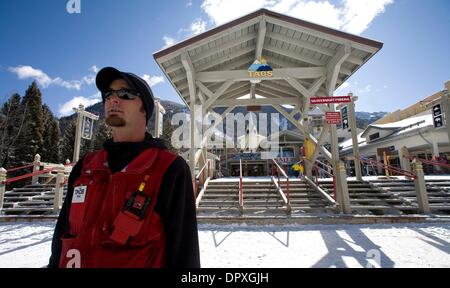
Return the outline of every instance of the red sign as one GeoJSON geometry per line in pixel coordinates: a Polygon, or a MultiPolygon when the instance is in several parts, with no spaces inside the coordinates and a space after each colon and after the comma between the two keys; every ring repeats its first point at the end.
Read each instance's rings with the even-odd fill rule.
{"type": "Polygon", "coordinates": [[[335,96],[333,97],[311,97],[310,100],[310,104],[314,105],[325,104],[332,104],[343,103],[347,103],[351,102],[351,96],[335,96]]]}
{"type": "Polygon", "coordinates": [[[327,124],[340,124],[341,122],[341,113],[339,112],[326,112],[326,120],[327,124]]]}

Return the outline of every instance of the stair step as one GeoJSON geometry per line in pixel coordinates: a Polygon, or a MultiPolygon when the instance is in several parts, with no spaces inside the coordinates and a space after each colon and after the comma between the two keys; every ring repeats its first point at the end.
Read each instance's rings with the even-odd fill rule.
{"type": "Polygon", "coordinates": [[[389,209],[408,210],[415,210],[419,209],[417,207],[409,206],[397,206],[379,205],[351,205],[351,209],[360,210],[382,210],[389,209]]]}

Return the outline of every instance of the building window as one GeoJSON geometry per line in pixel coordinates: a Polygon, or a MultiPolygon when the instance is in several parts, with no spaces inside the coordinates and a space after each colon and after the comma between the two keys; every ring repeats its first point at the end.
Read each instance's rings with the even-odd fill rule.
{"type": "Polygon", "coordinates": [[[380,138],[380,135],[377,131],[377,133],[370,135],[369,138],[370,141],[380,138]]]}

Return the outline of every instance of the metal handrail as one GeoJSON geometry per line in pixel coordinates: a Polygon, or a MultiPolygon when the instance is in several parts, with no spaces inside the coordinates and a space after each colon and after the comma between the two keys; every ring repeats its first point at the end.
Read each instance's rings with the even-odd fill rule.
{"type": "Polygon", "coordinates": [[[403,157],[413,161],[415,160],[423,163],[435,166],[438,166],[448,168],[450,169],[450,164],[438,163],[440,162],[425,159],[413,156],[408,157],[404,155],[403,157]]]}
{"type": "Polygon", "coordinates": [[[15,182],[19,180],[20,180],[43,174],[54,171],[54,170],[58,169],[58,167],[54,167],[48,169],[30,173],[15,177],[7,179],[1,182],[1,184],[7,184],[15,182]]]}
{"type": "Polygon", "coordinates": [[[240,159],[240,171],[239,188],[239,208],[242,213],[243,211],[243,187],[242,170],[242,159],[240,159]]]}
{"type": "Polygon", "coordinates": [[[278,189],[280,189],[282,194],[282,192],[280,182],[280,172],[285,178],[286,176],[286,192],[287,204],[287,208],[290,209],[290,196],[289,179],[288,175],[286,173],[280,166],[276,161],[275,159],[272,159],[272,176],[276,176],[273,174],[275,174],[274,167],[276,167],[278,182],[278,189]]]}
{"type": "Polygon", "coordinates": [[[313,165],[312,165],[316,172],[316,185],[319,186],[318,175],[317,175],[318,170],[320,170],[322,171],[333,179],[333,199],[336,200],[336,178],[334,174],[335,173],[331,173],[327,170],[323,168],[318,166],[316,163],[320,164],[324,167],[327,167],[331,170],[329,171],[333,171],[333,167],[330,166],[318,160],[317,159],[313,165]]]}
{"type": "Polygon", "coordinates": [[[387,165],[378,161],[371,159],[366,159],[359,157],[355,157],[360,161],[364,163],[369,163],[373,165],[380,166],[386,170],[397,173],[401,176],[405,176],[414,179],[418,178],[417,177],[414,173],[389,165],[387,165]]]}
{"type": "MultiPolygon", "coordinates": [[[[32,164],[27,164],[27,165],[14,168],[7,170],[7,173],[23,169],[35,166],[35,165],[35,163],[31,163],[32,164]]],[[[38,163],[36,163],[37,164],[36,166],[40,164],[38,163]]]]}
{"type": "Polygon", "coordinates": [[[197,180],[201,180],[199,178],[201,174],[202,179],[201,184],[202,182],[202,189],[206,188],[205,187],[205,183],[209,178],[210,180],[210,174],[211,170],[210,163],[211,159],[207,159],[207,160],[204,165],[200,170],[198,174],[195,176],[194,187],[194,192],[195,200],[197,197],[197,191],[198,189],[197,184],[197,180]],[[204,172],[207,166],[208,170],[208,175],[207,179],[205,179],[204,172]]]}

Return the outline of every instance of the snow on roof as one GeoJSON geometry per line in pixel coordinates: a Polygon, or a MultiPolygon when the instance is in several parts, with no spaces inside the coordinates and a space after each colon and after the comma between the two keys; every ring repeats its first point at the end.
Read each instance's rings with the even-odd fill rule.
{"type": "Polygon", "coordinates": [[[392,136],[404,133],[415,129],[419,129],[433,124],[433,120],[430,111],[427,111],[426,114],[421,114],[411,117],[395,122],[383,124],[371,124],[363,131],[362,136],[365,137],[371,129],[392,130],[397,130],[392,136]]]}
{"type": "MultiPolygon", "coordinates": [[[[352,138],[350,138],[346,140],[345,141],[340,143],[339,146],[343,148],[344,150],[352,147],[353,143],[352,142],[352,138]]],[[[357,139],[359,146],[360,147],[361,147],[367,144],[365,138],[362,138],[363,131],[357,135],[357,139]]]]}
{"type": "Polygon", "coordinates": [[[404,128],[422,121],[423,120],[427,120],[427,119],[431,121],[430,123],[432,124],[432,117],[430,113],[429,112],[426,114],[408,118],[396,122],[383,124],[379,124],[369,125],[375,128],[379,128],[383,129],[384,128],[392,129],[399,128],[404,128]]]}
{"type": "MultiPolygon", "coordinates": [[[[358,134],[358,142],[360,147],[367,145],[366,138],[362,136],[366,134],[370,128],[375,129],[389,129],[396,130],[394,133],[387,136],[391,138],[411,131],[423,128],[429,126],[433,126],[433,116],[429,113],[411,117],[396,122],[384,124],[371,125],[365,130],[362,133],[358,134]]],[[[352,149],[352,138],[340,143],[339,145],[343,150],[352,149]]]]}

